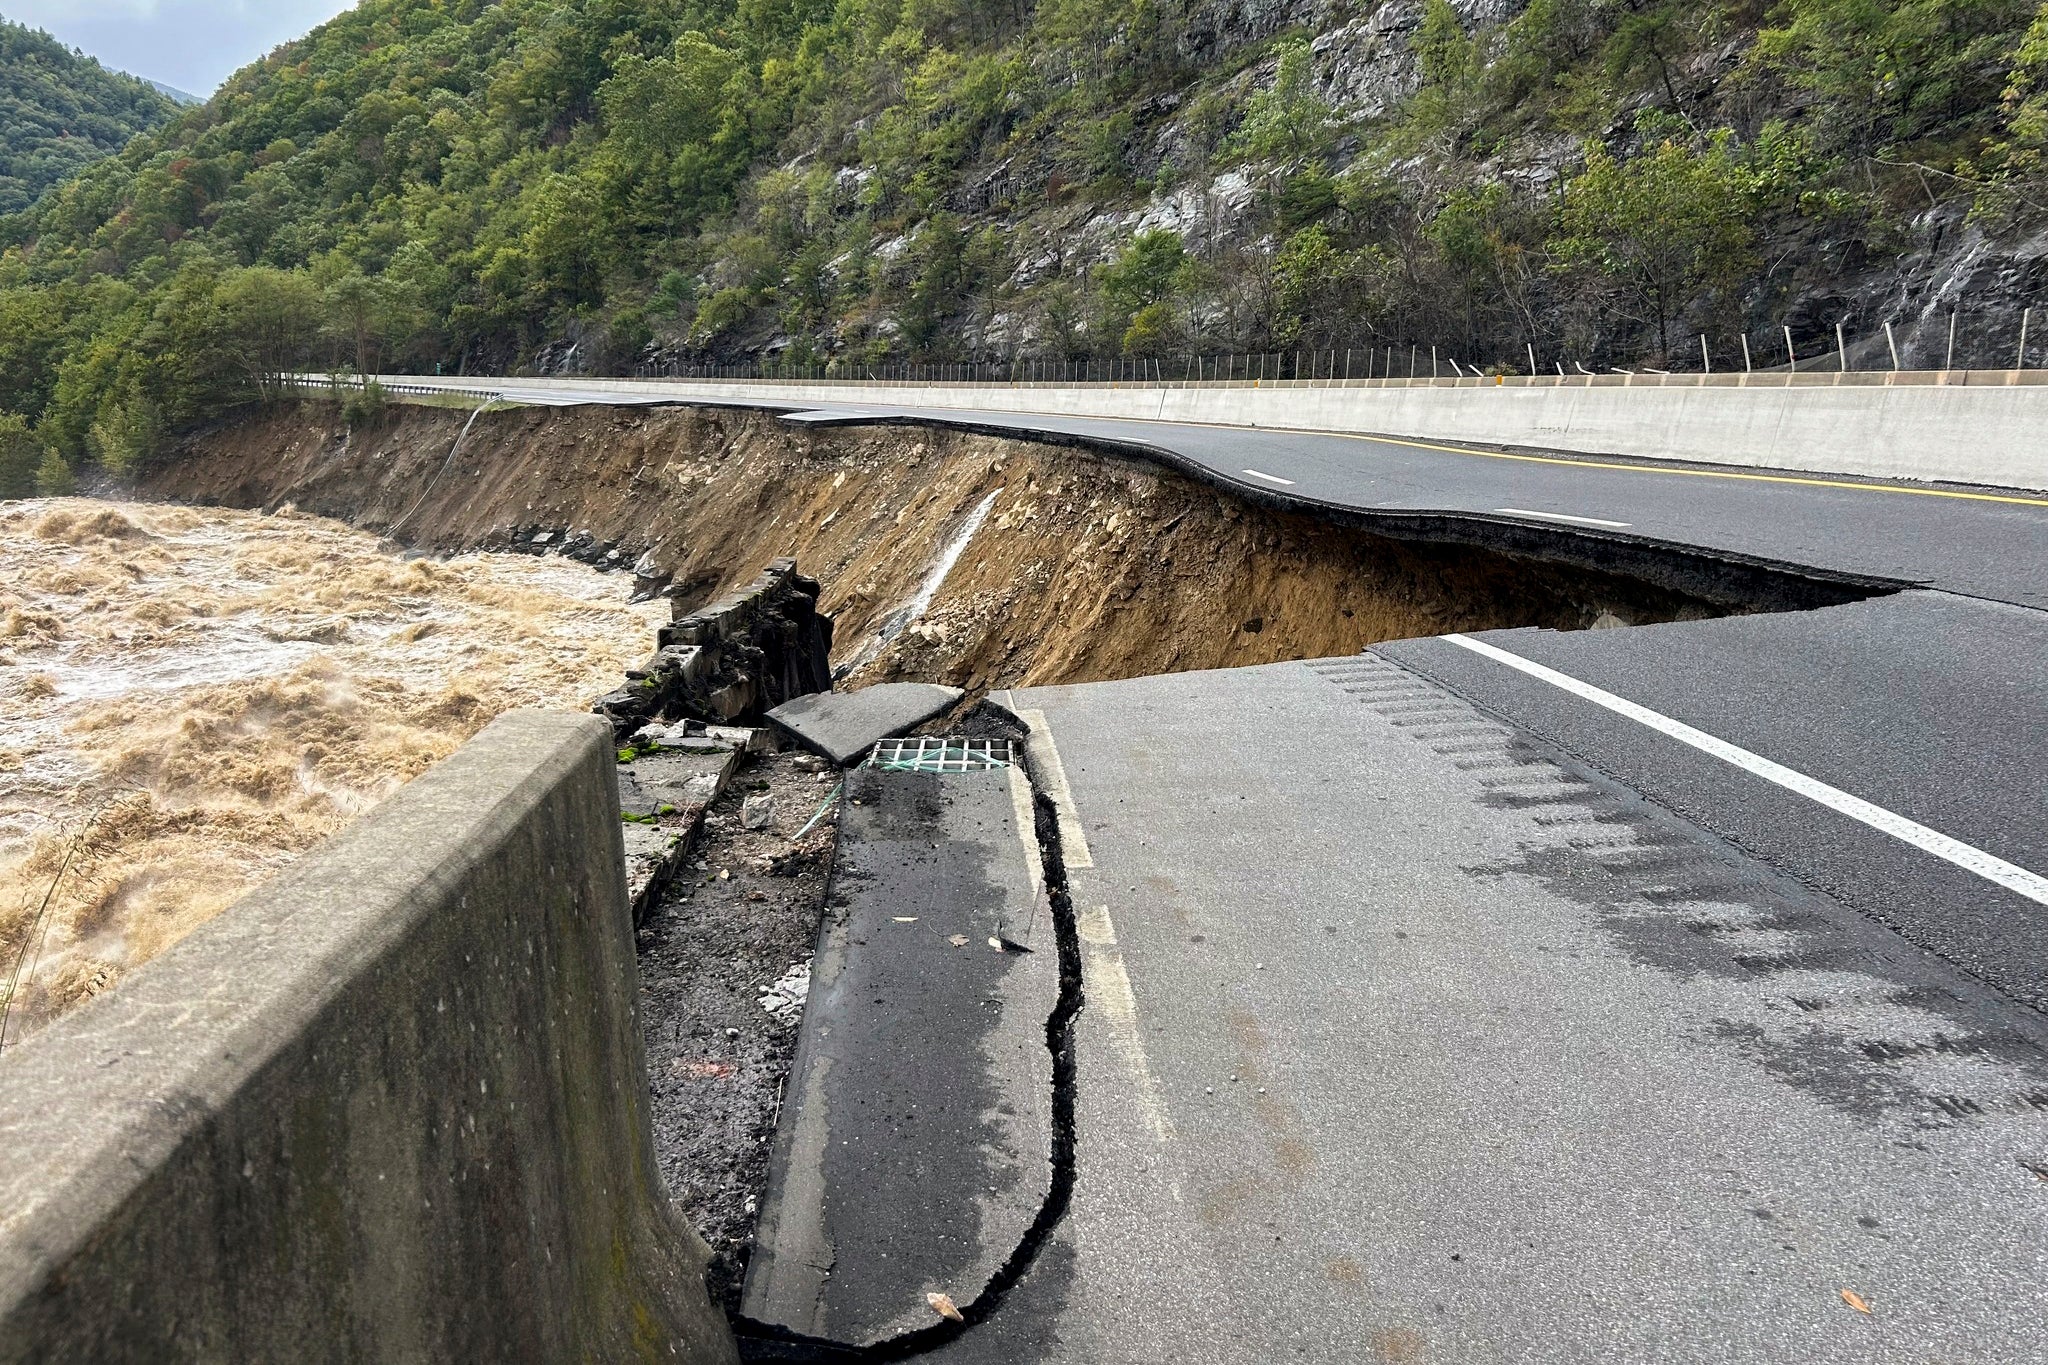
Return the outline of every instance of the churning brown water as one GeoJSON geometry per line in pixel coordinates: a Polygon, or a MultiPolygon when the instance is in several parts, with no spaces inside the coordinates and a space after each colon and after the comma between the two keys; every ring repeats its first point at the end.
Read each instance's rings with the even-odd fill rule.
{"type": "Polygon", "coordinates": [[[279,867],[447,754],[499,712],[524,705],[582,709],[648,651],[665,603],[626,606],[626,580],[563,559],[480,553],[441,561],[403,558],[375,536],[315,516],[69,499],[0,504],[0,961],[0,992],[18,980],[4,1023],[8,1044],[177,941],[279,867]]]}

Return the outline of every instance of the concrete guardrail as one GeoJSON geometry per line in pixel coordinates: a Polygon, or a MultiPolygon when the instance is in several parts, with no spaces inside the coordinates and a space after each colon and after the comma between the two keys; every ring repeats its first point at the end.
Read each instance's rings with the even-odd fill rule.
{"type": "Polygon", "coordinates": [[[1750,374],[1526,376],[1429,380],[1359,380],[1051,385],[817,381],[398,377],[383,383],[441,392],[536,393],[567,389],[618,393],[676,401],[903,406],[1295,429],[1902,479],[2048,489],[2048,381],[2048,371],[1841,372],[1817,370],[1750,374]]]}
{"type": "Polygon", "coordinates": [[[98,1000],[55,1022],[0,1063],[0,1361],[735,1361],[734,1343],[701,1281],[708,1248],[670,1209],[653,1162],[610,728],[598,717],[525,712],[502,717],[458,753],[98,1000]]]}

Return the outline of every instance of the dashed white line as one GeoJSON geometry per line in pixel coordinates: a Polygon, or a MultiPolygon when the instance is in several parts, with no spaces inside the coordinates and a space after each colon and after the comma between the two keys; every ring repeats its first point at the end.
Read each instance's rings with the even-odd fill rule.
{"type": "Polygon", "coordinates": [[[1275,484],[1283,486],[1294,486],[1295,481],[1268,474],[1255,469],[1245,468],[1241,472],[1256,478],[1267,480],[1275,484]]]}
{"type": "Polygon", "coordinates": [[[1631,523],[1597,518],[1505,507],[1493,509],[1496,513],[1524,516],[1548,520],[1618,529],[1630,527],[1631,523]]]}
{"type": "Polygon", "coordinates": [[[2040,875],[1806,775],[1571,676],[1467,636],[1451,634],[1440,638],[1583,698],[1829,808],[2039,904],[2048,905],[2048,879],[2040,875]]]}

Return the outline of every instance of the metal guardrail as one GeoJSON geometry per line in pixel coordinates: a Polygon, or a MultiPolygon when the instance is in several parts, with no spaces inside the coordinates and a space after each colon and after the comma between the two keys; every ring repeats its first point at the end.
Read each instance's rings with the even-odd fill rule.
{"type": "MultiPolygon", "coordinates": [[[[483,396],[486,400],[503,397],[499,391],[472,385],[442,385],[403,380],[386,380],[374,375],[367,377],[368,382],[374,382],[382,392],[399,394],[483,396]]],[[[343,392],[360,392],[368,388],[364,377],[351,376],[346,378],[323,375],[292,375],[283,377],[278,381],[282,386],[310,393],[326,393],[338,389],[343,392]]]]}
{"type": "MultiPolygon", "coordinates": [[[[1644,371],[1562,375],[1477,375],[1405,378],[1206,379],[1140,378],[1110,380],[934,379],[798,376],[534,376],[524,382],[540,385],[586,382],[648,386],[746,385],[763,387],[914,388],[941,390],[1230,390],[1291,389],[1674,388],[1998,387],[2048,385],[2048,369],[1960,370],[1874,371],[1849,370],[1697,372],[1644,371]]],[[[440,384],[368,377],[387,393],[503,396],[503,391],[478,384],[440,384]]],[[[325,391],[335,386],[328,376],[287,377],[285,385],[309,391],[325,391]]],[[[342,389],[361,389],[364,380],[353,377],[339,381],[342,389]]],[[[490,382],[506,383],[506,377],[494,377],[490,382]]]]}

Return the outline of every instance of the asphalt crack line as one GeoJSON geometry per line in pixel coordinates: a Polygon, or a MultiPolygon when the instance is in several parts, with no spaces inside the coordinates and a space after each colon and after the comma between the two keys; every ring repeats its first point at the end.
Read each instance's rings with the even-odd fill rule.
{"type": "Polygon", "coordinates": [[[1093,869],[1094,862],[1046,716],[1042,710],[1031,709],[1014,712],[1029,729],[1026,750],[1039,791],[1050,798],[1056,812],[1059,843],[1066,868],[1093,869]]]}

